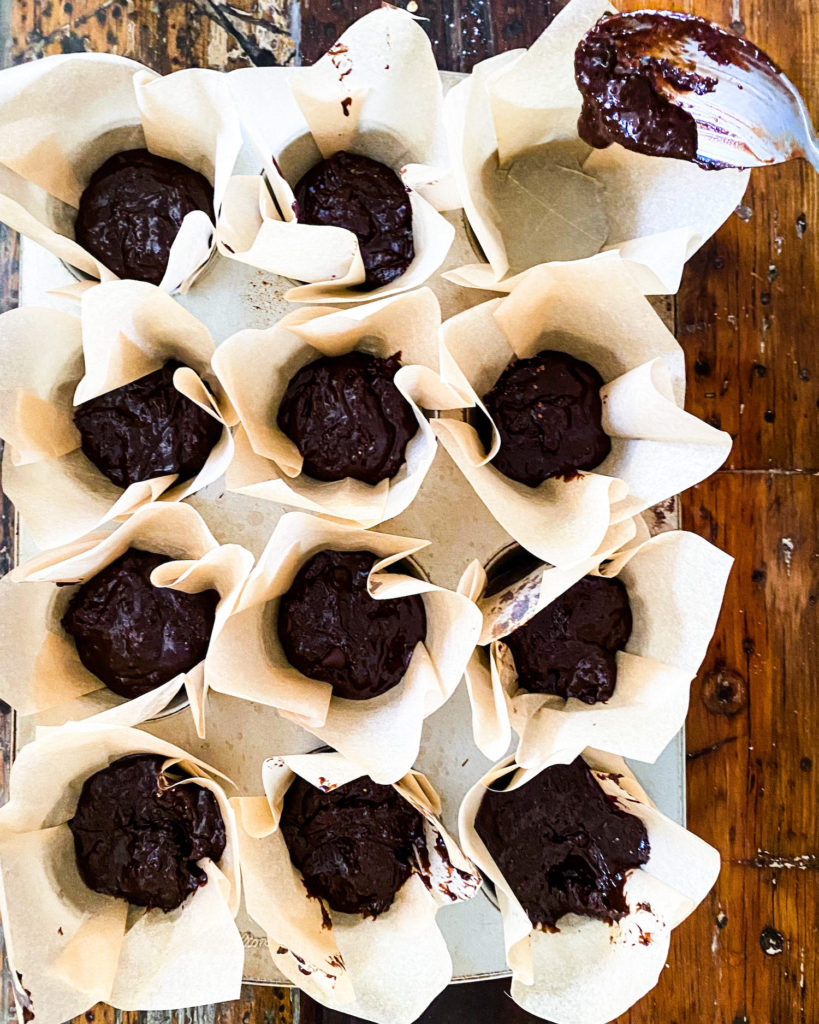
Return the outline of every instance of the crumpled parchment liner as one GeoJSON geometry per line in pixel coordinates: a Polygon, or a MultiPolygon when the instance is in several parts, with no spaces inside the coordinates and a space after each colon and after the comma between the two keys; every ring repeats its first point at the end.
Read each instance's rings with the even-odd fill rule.
{"type": "Polygon", "coordinates": [[[73,638],[61,627],[61,619],[76,588],[67,584],[84,583],[132,547],[167,555],[174,560],[156,568],[151,582],[189,593],[215,588],[220,594],[213,631],[217,635],[234,606],[254,562],[250,552],[236,544],[219,545],[196,510],[185,504],[153,504],[142,508],[115,531],[93,535],[27,560],[0,581],[0,696],[22,715],[38,715],[38,724],[56,725],[93,716],[96,724],[135,726],[158,714],[185,690],[199,737],[204,735],[205,661],[143,695],[129,701],[110,690],[81,663],[73,638]]]}
{"type": "MultiPolygon", "coordinates": [[[[495,887],[502,917],[507,960],[513,974],[511,996],[526,1011],[557,1024],[605,1024],[621,1015],[655,985],[667,958],[671,930],[684,920],[704,898],[719,875],[719,852],[657,810],[621,758],[589,748],[582,754],[604,791],[628,812],[640,818],[646,826],[651,849],[648,862],[628,875],[624,892],[630,909],[628,916],[611,924],[581,915],[567,914],[559,920],[557,933],[535,930],[473,826],[485,790],[495,780],[516,770],[512,756],[495,765],[466,795],[459,811],[459,831],[462,848],[495,887]]],[[[524,785],[538,773],[518,768],[513,786],[524,785]]]]}
{"type": "MultiPolygon", "coordinates": [[[[115,274],[74,240],[74,223],[80,198],[93,172],[117,152],[144,147],[159,156],[173,159],[204,175],[214,186],[213,203],[217,216],[242,144],[241,130],[219,72],[188,68],[161,77],[137,62],[111,54],[87,53],[50,56],[0,71],[0,220],[37,242],[87,276],[104,281],[117,279],[115,274]]],[[[167,291],[187,291],[215,249],[215,224],[204,211],[193,211],[186,216],[170,251],[168,265],[160,286],[167,291]]]]}
{"type": "Polygon", "coordinates": [[[568,481],[555,477],[534,488],[512,481],[488,463],[498,450],[499,437],[493,423],[493,447],[487,454],[473,425],[449,416],[432,421],[431,427],[496,520],[526,549],[554,565],[565,568],[592,556],[611,526],[703,480],[723,463],[731,448],[731,436],[683,411],[684,362],[682,349],[636,286],[627,267],[615,255],[581,262],[545,265],[529,272],[510,295],[478,305],[446,320],[441,330],[441,375],[444,382],[462,393],[465,408],[475,409],[473,416],[489,416],[479,397],[486,393],[512,359],[529,357],[546,348],[564,351],[593,365],[602,376],[603,428],[611,437],[611,453],[601,465],[568,481]]]}
{"type": "Polygon", "coordinates": [[[444,275],[460,284],[483,289],[506,290],[505,276],[554,259],[588,257],[601,250],[616,250],[632,266],[645,293],[676,293],[685,261],[716,231],[740,202],[748,181],[748,171],[727,170],[708,172],[682,160],[650,157],[613,145],[604,150],[593,150],[578,138],[577,121],[583,102],[574,80],[574,51],[579,41],[601,15],[614,9],[604,0],[571,0],[529,49],[506,52],[476,65],[468,79],[453,88],[445,98],[445,117],[454,173],[467,217],[489,262],[467,265],[444,275]],[[487,186],[486,168],[494,162],[514,170],[514,159],[543,147],[550,160],[544,163],[541,183],[530,169],[517,203],[504,210],[487,186]],[[510,268],[504,227],[517,254],[519,266],[510,268]],[[609,230],[600,236],[598,220],[601,213],[609,230]],[[524,204],[529,217],[519,215],[524,204]]]}
{"type": "Polygon", "coordinates": [[[325,926],[321,901],[308,896],[300,873],[292,864],[278,826],[284,795],[297,774],[321,789],[331,789],[362,776],[362,768],[336,752],[269,758],[263,765],[264,797],[233,799],[239,823],[239,837],[247,911],[266,933],[273,962],[292,982],[322,1004],[380,1024],[411,1024],[451,980],[452,964],[446,944],[434,921],[438,907],[473,897],[480,885],[480,878],[438,820],[441,801],[425,776],[412,770],[394,783],[396,790],[426,818],[427,862],[403,884],[390,908],[375,919],[324,909],[332,925],[325,926]]]}
{"type": "Polygon", "coordinates": [[[437,442],[422,409],[458,408],[461,403],[458,393],[445,386],[437,375],[440,308],[434,293],[425,288],[368,304],[339,310],[326,307],[301,308],[265,330],[243,330],[219,345],[212,366],[238,414],[241,425],[235,439],[235,456],[226,473],[227,488],[238,492],[350,520],[368,528],[400,514],[414,499],[436,454],[437,442]],[[395,476],[374,485],[351,478],[326,483],[301,474],[303,461],[297,447],[276,424],[279,405],[289,382],[301,367],[323,356],[338,356],[357,348],[384,359],[400,352],[402,365],[395,377],[395,385],[411,405],[419,430],[407,445],[405,462],[395,476]]]}
{"type": "Polygon", "coordinates": [[[389,571],[392,565],[427,546],[426,541],[365,531],[355,526],[300,512],[290,512],[281,517],[231,614],[212,643],[205,668],[206,687],[229,695],[275,707],[282,716],[297,723],[354,762],[379,783],[392,783],[409,771],[419,751],[423,720],[444,704],[456,688],[481,631],[481,613],[468,598],[407,575],[389,571]],[[417,645],[404,678],[396,687],[377,697],[361,701],[351,701],[332,696],[332,685],[305,677],[287,661],[277,633],[279,598],[288,591],[297,572],[308,559],[321,550],[370,550],[378,557],[370,576],[370,592],[376,600],[419,594],[424,602],[427,621],[426,641],[417,645]]]}
{"type": "MultiPolygon", "coordinates": [[[[475,744],[487,758],[496,762],[507,752],[511,739],[511,727],[506,695],[499,681],[495,679],[493,665],[490,661],[488,644],[492,641],[492,625],[496,619],[509,618],[518,611],[513,599],[510,610],[498,604],[505,591],[488,599],[483,597],[487,584],[486,571],[475,559],[462,574],[457,590],[476,602],[481,610],[483,623],[479,644],[468,661],[464,676],[472,714],[472,729],[475,744]]],[[[635,517],[610,527],[597,551],[584,563],[593,568],[619,550],[625,550],[643,543],[648,537],[648,528],[640,517],[635,517]]],[[[525,577],[516,593],[522,595],[521,611],[528,609],[532,593],[539,594],[541,587],[540,577],[545,568],[540,572],[536,570],[525,577]]],[[[571,567],[563,571],[553,566],[549,569],[561,578],[570,578],[580,567],[571,567]]]]}
{"type": "Polygon", "coordinates": [[[235,422],[235,413],[209,366],[215,345],[207,328],[163,291],[143,282],[113,281],[87,289],[81,297],[81,317],[35,306],[4,312],[0,320],[0,433],[7,443],[3,461],[4,489],[21,514],[34,541],[41,549],[67,543],[113,520],[121,520],[141,506],[159,499],[175,503],[219,479],[232,457],[233,443],[228,424],[235,422]],[[74,406],[159,369],[172,358],[186,365],[173,376],[176,388],[223,424],[222,434],[196,478],[178,483],[174,474],[134,483],[124,490],[104,476],[81,451],[79,433],[73,423],[74,406]]]}
{"type": "Polygon", "coordinates": [[[217,232],[219,251],[225,256],[305,284],[290,289],[285,298],[301,302],[364,302],[418,287],[436,271],[445,258],[454,238],[454,227],[436,211],[461,206],[450,177],[443,121],[442,88],[429,40],[414,18],[403,10],[386,5],[354,22],[315,65],[304,67],[238,69],[226,77],[245,133],[263,167],[263,175],[235,175],[228,186],[217,232]],[[357,290],[365,275],[356,235],[344,228],[297,223],[293,188],[308,169],[341,149],[379,160],[400,173],[408,190],[412,212],[415,256],[406,272],[388,284],[369,291],[357,290]]]}
{"type": "Polygon", "coordinates": [[[61,1024],[102,1000],[124,1010],[151,1010],[238,998],[244,959],[242,941],[234,921],[240,902],[239,854],[234,813],[223,788],[224,777],[180,749],[145,732],[123,727],[96,727],[83,723],[46,731],[18,754],[10,773],[10,800],[0,811],[0,904],[11,971],[22,974],[21,985],[31,992],[33,1011],[38,1024],[61,1024]],[[76,868],[72,838],[68,825],[85,779],[115,760],[132,753],[157,753],[180,765],[196,783],[213,791],[226,825],[227,843],[221,862],[200,861],[210,880],[174,912],[143,911],[122,900],[98,894],[83,885],[76,868]]]}
{"type": "Polygon", "coordinates": [[[488,758],[499,757],[508,747],[511,729],[520,737],[515,759],[520,766],[538,771],[552,764],[570,763],[586,746],[653,763],[684,723],[688,707],[690,683],[702,662],[715,627],[733,558],[694,534],[673,530],[588,560],[566,570],[544,566],[490,598],[482,599],[487,575],[476,561],[465,573],[458,590],[472,595],[485,615],[481,643],[489,645],[488,657],[473,656],[467,674],[476,742],[488,758]],[[626,585],[633,616],[633,631],[624,651],[616,653],[617,677],[615,692],[607,702],[590,705],[576,699],[519,691],[513,657],[503,640],[587,574],[617,577],[626,585]]]}

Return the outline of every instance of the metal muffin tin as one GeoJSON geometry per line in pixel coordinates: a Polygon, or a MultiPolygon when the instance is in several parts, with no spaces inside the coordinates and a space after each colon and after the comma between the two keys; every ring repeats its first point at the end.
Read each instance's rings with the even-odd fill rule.
{"type": "MultiPolygon", "coordinates": [[[[414,556],[421,571],[437,584],[454,589],[465,567],[475,558],[485,565],[511,543],[511,538],[491,516],[441,447],[415,502],[405,512],[376,529],[431,540],[431,545],[414,556]]],[[[144,727],[149,731],[181,746],[229,775],[243,793],[261,794],[261,764],[267,756],[308,751],[316,747],[315,737],[278,717],[273,709],[213,693],[209,699],[207,740],[198,740],[188,712],[167,713],[144,727]]],[[[294,307],[282,297],[290,282],[236,262],[215,258],[187,295],[178,297],[179,302],[208,325],[217,344],[239,329],[266,327],[294,307]]],[[[470,710],[465,687],[460,686],[450,701],[426,721],[417,767],[428,775],[443,799],[443,822],[448,830],[457,835],[457,810],[463,795],[491,765],[473,744],[470,710]]],[[[507,975],[499,913],[488,899],[480,896],[469,902],[442,909],[437,919],[453,953],[454,981],[471,981],[507,975]]],[[[220,542],[240,542],[258,556],[285,507],[225,491],[221,480],[190,499],[220,542]]],[[[21,257],[21,304],[49,306],[76,313],[76,304],[47,293],[73,282],[72,274],[53,256],[24,238],[21,257]]],[[[684,737],[680,732],[654,765],[633,764],[634,771],[660,809],[678,822],[684,822],[684,737]]],[[[273,969],[262,933],[242,909],[238,922],[246,948],[245,980],[265,984],[289,984],[273,969]]],[[[496,295],[458,287],[436,276],[427,283],[439,298],[444,318],[496,295]]],[[[460,211],[447,215],[456,228],[456,237],[443,270],[477,259],[460,211]]],[[[657,514],[645,513],[654,530],[676,528],[673,500],[657,514]]],[[[17,748],[32,738],[31,724],[17,718],[14,741],[17,748]]],[[[21,559],[34,552],[22,524],[18,547],[21,559]]],[[[656,307],[662,316],[667,305],[660,299],[656,307]]],[[[242,171],[253,174],[252,160],[242,171]]]]}

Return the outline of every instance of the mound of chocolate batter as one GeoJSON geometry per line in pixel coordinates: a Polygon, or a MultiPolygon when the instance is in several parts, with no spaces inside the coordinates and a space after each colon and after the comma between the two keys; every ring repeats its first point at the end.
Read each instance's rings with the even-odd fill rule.
{"type": "Polygon", "coordinates": [[[751,43],[732,36],[705,19],[677,13],[642,11],[631,14],[604,15],[579,43],[575,55],[575,77],[584,100],[577,128],[582,139],[595,148],[605,148],[613,142],[643,154],[695,161],[705,168],[714,169],[722,165],[697,158],[698,125],[691,114],[665,97],[659,87],[664,80],[674,89],[699,95],[714,91],[715,79],[685,69],[659,55],[677,41],[689,40],[720,63],[730,63],[736,59],[769,59],[751,43]]]}
{"type": "Polygon", "coordinates": [[[153,586],[150,581],[151,572],[158,566],[170,560],[166,555],[131,549],[79,587],[72,597],[62,621],[63,628],[74,638],[80,659],[85,667],[119,695],[130,699],[146,693],[198,664],[205,656],[213,627],[219,593],[212,589],[192,594],[153,586]]]}
{"type": "Polygon", "coordinates": [[[509,792],[486,790],[475,819],[475,829],[535,927],[554,929],[563,915],[572,913],[610,921],[618,920],[629,913],[623,890],[627,872],[646,863],[651,851],[646,829],[641,819],[620,809],[603,791],[580,756],[571,764],[548,767],[522,786],[509,792]]]}
{"type": "Polygon", "coordinates": [[[174,473],[182,480],[191,479],[200,471],[222,432],[222,425],[173,386],[173,374],[183,365],[176,361],[169,361],[161,369],[81,404],[75,408],[74,423],[80,433],[82,452],[106,477],[119,487],[126,488],[132,483],[174,473]]]}
{"type": "Polygon", "coordinates": [[[303,875],[305,887],[311,896],[324,899],[334,911],[376,917],[390,907],[398,891],[411,874],[416,860],[425,847],[423,818],[392,786],[376,784],[366,775],[326,793],[297,777],[285,795],[280,826],[292,863],[303,875]]]}
{"type": "Polygon", "coordinates": [[[350,230],[357,236],[365,272],[365,281],[359,288],[366,291],[385,285],[404,273],[414,258],[412,215],[408,194],[399,176],[389,167],[370,158],[342,151],[316,165],[301,178],[294,190],[297,203],[297,216],[300,223],[337,226],[350,230]]]}
{"type": "Polygon", "coordinates": [[[135,149],[116,154],[95,171],[81,197],[75,228],[75,240],[119,277],[159,284],[165,272],[171,247],[186,214],[201,209],[213,220],[213,188],[204,176],[175,161],[157,156],[144,149],[135,149]]]}
{"type": "Polygon", "coordinates": [[[379,696],[396,686],[405,674],[415,647],[426,635],[426,616],[422,598],[418,595],[382,600],[371,598],[367,589],[368,576],[377,558],[372,552],[324,550],[310,558],[299,570],[290,589],[281,599],[278,616],[278,634],[287,658],[294,667],[310,678],[330,683],[335,696],[350,700],[364,700],[379,696]]]}
{"type": "Polygon", "coordinates": [[[407,443],[417,433],[418,424],[410,406],[392,381],[400,365],[400,353],[384,359],[360,351],[353,351],[341,356],[321,358],[301,368],[290,381],[280,404],[277,419],[278,426],[297,446],[304,459],[303,473],[318,480],[335,481],[350,477],[372,484],[394,477],[404,462],[407,443]]]}
{"type": "Polygon", "coordinates": [[[586,576],[523,625],[504,638],[514,658],[519,687],[526,691],[559,695],[562,699],[572,697],[589,704],[607,701],[613,694],[616,682],[615,652],[624,648],[632,631],[632,616],[626,588],[620,579],[586,576]]]}
{"type": "Polygon", "coordinates": [[[578,471],[593,469],[606,459],[611,449],[610,439],[602,428],[602,404],[599,392],[604,382],[594,367],[563,352],[545,350],[532,357],[511,361],[483,400],[499,431],[502,444],[492,463],[503,475],[533,488],[551,477],[573,478],[578,471]]]}
{"type": "MultiPolygon", "coordinates": [[[[88,778],[84,783],[73,818],[67,823],[73,834],[77,866],[83,882],[94,891],[128,900],[131,904],[170,911],[180,906],[191,893],[207,883],[207,875],[196,863],[206,857],[216,862],[222,857],[226,843],[225,825],[214,794],[201,786],[191,783],[164,790],[159,787],[159,775],[164,757],[152,754],[132,754],[116,761],[88,778]]],[[[176,782],[182,776],[176,775],[169,781],[176,782]]]]}

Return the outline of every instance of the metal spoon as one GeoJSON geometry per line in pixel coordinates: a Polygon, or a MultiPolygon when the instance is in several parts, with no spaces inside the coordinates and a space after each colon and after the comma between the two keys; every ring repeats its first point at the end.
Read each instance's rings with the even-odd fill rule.
{"type": "Polygon", "coordinates": [[[783,162],[801,156],[819,170],[819,145],[806,105],[794,85],[767,54],[744,38],[702,18],[673,12],[647,10],[604,16],[581,41],[576,54],[577,82],[584,96],[584,111],[580,123],[581,136],[597,147],[614,141],[642,152],[691,159],[706,167],[752,167],[783,162]],[[670,140],[673,135],[682,140],[673,152],[670,140]],[[690,144],[684,141],[690,116],[690,144]]]}

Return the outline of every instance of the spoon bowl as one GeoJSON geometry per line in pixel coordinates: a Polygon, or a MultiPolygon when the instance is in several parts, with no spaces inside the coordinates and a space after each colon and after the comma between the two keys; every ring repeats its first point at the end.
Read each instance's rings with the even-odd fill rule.
{"type": "Polygon", "coordinates": [[[795,87],[771,58],[750,41],[704,18],[672,12],[644,10],[602,17],[581,42],[576,55],[577,82],[584,95],[584,114],[581,118],[581,133],[593,146],[613,142],[654,155],[682,156],[707,168],[764,166],[803,156],[819,170],[819,146],[805,103],[795,87]],[[648,129],[664,124],[680,136],[689,127],[691,146],[681,145],[677,152],[663,151],[648,129]],[[593,110],[597,139],[583,131],[583,122],[593,110]]]}

